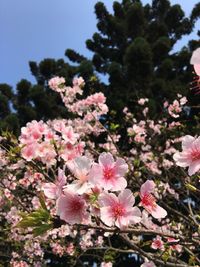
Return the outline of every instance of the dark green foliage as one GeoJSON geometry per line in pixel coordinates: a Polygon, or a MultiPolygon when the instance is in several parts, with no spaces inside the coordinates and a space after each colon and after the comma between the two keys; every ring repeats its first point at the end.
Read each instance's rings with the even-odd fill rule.
{"type": "MultiPolygon", "coordinates": [[[[135,104],[138,98],[143,97],[148,97],[153,99],[152,112],[159,112],[160,101],[166,98],[173,100],[178,92],[186,95],[189,91],[189,84],[192,80],[192,68],[189,63],[192,51],[199,46],[199,40],[190,40],[187,45],[175,53],[174,46],[183,36],[191,33],[194,29],[195,24],[200,16],[200,5],[198,4],[194,7],[189,17],[186,17],[180,5],[172,5],[169,0],[153,0],[151,4],[144,5],[141,0],[122,0],[121,2],[113,1],[113,12],[110,14],[103,2],[97,2],[95,6],[95,11],[97,19],[97,32],[93,34],[92,38],[86,41],[87,48],[94,53],[91,60],[71,49],[67,49],[64,54],[73,64],[66,62],[62,59],[45,59],[38,63],[33,61],[29,62],[30,70],[36,81],[34,85],[23,79],[17,84],[15,94],[10,86],[4,84],[0,85],[0,99],[1,103],[0,107],[1,127],[12,129],[17,132],[19,128],[31,119],[46,120],[61,117],[68,117],[69,115],[63,105],[59,95],[52,91],[48,87],[48,81],[51,77],[58,76],[64,76],[67,84],[71,84],[72,78],[76,75],[82,76],[86,81],[87,86],[84,91],[85,95],[95,91],[102,90],[107,97],[107,102],[111,110],[110,116],[113,118],[112,113],[119,119],[122,110],[124,106],[128,106],[131,111],[134,112],[135,104]],[[109,85],[99,82],[99,79],[93,79],[94,76],[99,74],[108,76],[109,85]],[[8,125],[10,121],[13,121],[12,125],[8,125]]],[[[199,102],[199,97],[193,97],[191,93],[189,96],[192,104],[199,102]]]]}
{"type": "MultiPolygon", "coordinates": [[[[153,98],[155,105],[154,110],[159,110],[159,102],[167,97],[172,100],[178,92],[187,95],[189,88],[189,84],[192,80],[192,69],[189,63],[192,51],[199,46],[199,41],[190,41],[187,47],[183,47],[180,51],[174,52],[174,45],[185,35],[190,34],[193,30],[196,22],[200,15],[200,7],[198,3],[193,9],[190,17],[186,17],[180,5],[171,5],[170,1],[166,0],[153,0],[151,4],[142,5],[142,1],[124,0],[120,3],[116,1],[113,4],[113,13],[109,13],[104,4],[99,1],[95,6],[95,11],[97,19],[97,24],[98,32],[94,33],[92,38],[86,41],[87,48],[94,53],[92,60],[95,70],[99,73],[104,74],[108,74],[109,85],[105,87],[105,93],[108,98],[108,105],[119,113],[126,104],[134,112],[134,103],[138,98],[143,96],[153,98]]],[[[76,63],[80,63],[77,59],[76,63]]]]}

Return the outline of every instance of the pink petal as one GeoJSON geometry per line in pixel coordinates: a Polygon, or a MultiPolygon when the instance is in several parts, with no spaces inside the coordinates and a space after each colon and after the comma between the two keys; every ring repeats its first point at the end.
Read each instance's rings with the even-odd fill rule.
{"type": "Polygon", "coordinates": [[[200,160],[197,160],[193,162],[189,165],[188,173],[190,176],[194,174],[199,171],[200,167],[200,160]]]}
{"type": "Polygon", "coordinates": [[[126,189],[122,191],[118,196],[118,198],[121,204],[123,204],[127,206],[133,206],[135,202],[135,199],[132,192],[130,191],[132,190],[126,189]]]}
{"type": "Polygon", "coordinates": [[[105,166],[112,166],[114,162],[114,159],[111,153],[109,153],[103,152],[99,157],[99,164],[105,166]]]}
{"type": "Polygon", "coordinates": [[[105,192],[100,194],[98,199],[100,206],[105,206],[109,207],[114,205],[117,201],[118,203],[118,199],[116,195],[112,193],[107,193],[105,192]]]}
{"type": "Polygon", "coordinates": [[[164,218],[167,216],[167,211],[158,205],[156,205],[155,209],[152,210],[151,213],[152,216],[157,219],[164,218]]]}
{"type": "Polygon", "coordinates": [[[119,157],[116,161],[115,168],[117,175],[122,176],[126,175],[125,174],[128,170],[128,166],[125,161],[124,159],[120,158],[119,157]]]}
{"type": "Polygon", "coordinates": [[[199,137],[195,139],[193,143],[193,145],[194,149],[196,149],[200,150],[200,137],[199,137]]]}
{"type": "Polygon", "coordinates": [[[110,207],[102,207],[100,210],[100,215],[101,219],[107,226],[111,226],[114,225],[115,218],[113,217],[110,207]]]}
{"type": "Polygon", "coordinates": [[[58,187],[53,183],[45,183],[42,187],[42,188],[44,192],[45,196],[51,199],[56,199],[58,197],[57,194],[58,187]]]}
{"type": "Polygon", "coordinates": [[[149,180],[147,180],[141,187],[140,191],[141,195],[142,196],[146,194],[150,194],[150,193],[154,192],[155,184],[153,181],[149,180]]]}
{"type": "Polygon", "coordinates": [[[132,214],[131,219],[131,223],[134,224],[139,223],[140,222],[142,218],[141,217],[141,212],[139,208],[137,207],[133,207],[131,214],[132,212],[131,216],[132,214]]]}
{"type": "Polygon", "coordinates": [[[83,183],[80,183],[80,182],[76,180],[77,181],[75,181],[72,183],[66,186],[66,188],[67,188],[72,191],[77,193],[78,194],[82,195],[83,194],[87,192],[91,187],[87,182],[83,183]]]}
{"type": "Polygon", "coordinates": [[[110,181],[112,186],[110,188],[106,189],[106,186],[105,188],[106,190],[119,191],[124,190],[127,186],[127,182],[125,178],[121,177],[115,180],[114,179],[110,181]]]}
{"type": "Polygon", "coordinates": [[[124,216],[122,217],[117,218],[117,221],[116,219],[115,224],[118,228],[123,229],[124,227],[128,227],[129,223],[130,223],[129,218],[128,218],[124,216]]]}
{"type": "Polygon", "coordinates": [[[193,52],[190,62],[190,64],[195,65],[196,64],[200,64],[200,47],[195,50],[193,52]]]}
{"type": "Polygon", "coordinates": [[[194,67],[195,72],[199,77],[200,75],[200,64],[196,64],[192,67],[194,67]]]}
{"type": "Polygon", "coordinates": [[[102,178],[103,174],[102,168],[98,165],[99,164],[94,163],[89,173],[88,178],[90,182],[94,185],[100,184],[99,183],[102,178]]]}
{"type": "Polygon", "coordinates": [[[182,147],[183,151],[184,149],[188,149],[192,147],[191,146],[195,139],[193,136],[187,135],[183,137],[182,140],[182,147]]]}
{"type": "Polygon", "coordinates": [[[189,166],[189,165],[191,161],[189,159],[188,154],[187,154],[183,152],[178,152],[173,155],[173,158],[176,162],[176,166],[177,165],[181,167],[185,167],[189,166]]]}
{"type": "Polygon", "coordinates": [[[64,186],[66,182],[66,178],[64,170],[63,170],[59,168],[58,171],[58,175],[57,180],[60,185],[60,186],[64,186]]]}

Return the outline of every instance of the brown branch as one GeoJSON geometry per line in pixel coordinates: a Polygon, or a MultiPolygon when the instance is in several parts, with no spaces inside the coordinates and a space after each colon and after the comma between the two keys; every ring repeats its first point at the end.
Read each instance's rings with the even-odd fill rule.
{"type": "Polygon", "coordinates": [[[166,262],[162,260],[156,258],[151,254],[146,252],[139,247],[128,238],[127,235],[120,235],[120,236],[125,243],[129,245],[132,249],[137,251],[140,255],[141,257],[146,258],[147,258],[152,261],[156,263],[156,264],[160,264],[161,266],[174,267],[199,267],[199,265],[193,266],[195,265],[182,264],[177,263],[173,262],[166,262]]]}

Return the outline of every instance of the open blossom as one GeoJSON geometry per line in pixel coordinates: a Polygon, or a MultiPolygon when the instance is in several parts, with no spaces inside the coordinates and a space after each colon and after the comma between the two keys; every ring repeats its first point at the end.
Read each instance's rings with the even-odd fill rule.
{"type": "Polygon", "coordinates": [[[180,117],[179,116],[178,112],[179,114],[182,110],[182,109],[179,102],[176,100],[174,100],[172,104],[170,104],[168,108],[168,112],[172,117],[176,118],[180,117]]]}
{"type": "Polygon", "coordinates": [[[140,105],[144,105],[145,103],[149,101],[149,99],[147,98],[140,98],[138,101],[139,106],[140,105]]]}
{"type": "Polygon", "coordinates": [[[75,77],[73,80],[73,86],[77,86],[82,87],[85,85],[85,82],[83,78],[81,77],[75,77]]]}
{"type": "Polygon", "coordinates": [[[197,75],[200,76],[200,47],[198,48],[194,51],[193,52],[190,62],[190,64],[192,64],[197,75]]]}
{"type": "Polygon", "coordinates": [[[100,215],[101,219],[106,225],[111,226],[115,225],[120,228],[122,228],[126,227],[131,224],[139,223],[141,220],[141,213],[138,207],[133,207],[133,206],[135,202],[135,199],[132,193],[129,189],[125,189],[125,190],[121,192],[118,196],[118,198],[115,194],[111,193],[107,193],[105,192],[101,194],[100,193],[99,199],[100,211],[100,215]]]}
{"type": "Polygon", "coordinates": [[[156,236],[156,238],[154,238],[152,244],[151,243],[151,248],[155,249],[155,250],[159,249],[160,250],[164,250],[164,244],[160,236],[156,236]]]}
{"type": "Polygon", "coordinates": [[[63,91],[62,90],[62,85],[64,85],[65,81],[66,80],[62,77],[55,77],[51,79],[50,79],[48,83],[49,87],[53,90],[59,92],[63,91]]]}
{"type": "Polygon", "coordinates": [[[87,208],[86,203],[83,197],[78,195],[78,194],[73,192],[68,189],[64,189],[64,194],[60,196],[57,200],[56,207],[57,214],[60,218],[60,219],[65,221],[70,224],[80,223],[84,222],[88,218],[87,214],[86,209],[87,208]]]}
{"type": "Polygon", "coordinates": [[[99,163],[94,163],[91,170],[89,175],[89,179],[92,184],[97,185],[105,189],[105,190],[118,191],[122,190],[127,186],[127,182],[125,178],[123,177],[127,171],[128,170],[128,166],[122,158],[117,158],[116,163],[111,153],[107,153],[103,152],[99,157],[99,163]]]}
{"type": "Polygon", "coordinates": [[[141,187],[140,192],[140,196],[141,200],[140,205],[142,205],[153,217],[158,219],[166,217],[167,213],[163,208],[158,205],[157,205],[155,197],[150,193],[153,193],[155,188],[155,184],[153,181],[147,180],[141,187]]]}
{"type": "Polygon", "coordinates": [[[68,127],[64,127],[62,132],[62,136],[65,141],[71,143],[71,144],[75,144],[77,141],[77,139],[79,135],[76,133],[74,133],[74,131],[72,127],[70,126],[68,127]]]}
{"type": "Polygon", "coordinates": [[[86,192],[87,190],[91,188],[91,184],[88,181],[88,175],[91,168],[91,160],[84,156],[80,156],[71,161],[67,162],[67,166],[73,174],[77,179],[67,186],[67,188],[71,189],[73,191],[79,193],[77,194],[82,194],[86,192]]]}
{"type": "Polygon", "coordinates": [[[177,165],[181,167],[189,167],[188,172],[189,175],[192,175],[199,171],[200,167],[200,137],[196,138],[193,137],[189,135],[187,135],[182,138],[182,152],[179,152],[175,153],[173,157],[176,162],[177,165]]]}
{"type": "Polygon", "coordinates": [[[55,182],[56,183],[44,183],[44,186],[43,184],[42,188],[44,192],[45,196],[51,199],[57,199],[62,193],[63,186],[65,185],[66,181],[66,177],[63,170],[59,169],[58,172],[58,176],[55,182]]]}
{"type": "Polygon", "coordinates": [[[182,250],[182,246],[177,243],[178,241],[179,243],[179,239],[175,239],[170,237],[166,239],[168,240],[167,241],[170,243],[174,243],[175,244],[171,244],[170,247],[172,250],[176,250],[177,252],[181,252],[182,250]]]}

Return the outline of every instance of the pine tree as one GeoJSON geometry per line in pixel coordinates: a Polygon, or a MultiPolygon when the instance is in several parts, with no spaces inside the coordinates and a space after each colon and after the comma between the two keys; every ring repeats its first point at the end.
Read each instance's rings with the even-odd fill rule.
{"type": "MultiPolygon", "coordinates": [[[[190,34],[193,30],[196,22],[200,15],[200,4],[197,4],[193,9],[190,17],[186,17],[180,5],[171,5],[169,0],[153,0],[151,4],[143,5],[141,0],[124,0],[120,3],[116,1],[113,4],[113,14],[108,12],[105,6],[102,2],[98,2],[95,6],[98,32],[94,33],[92,38],[86,41],[87,48],[93,52],[92,61],[95,71],[108,77],[108,85],[105,85],[105,92],[108,98],[108,103],[111,108],[120,112],[124,106],[128,106],[133,112],[136,99],[143,96],[151,98],[153,112],[159,110],[160,101],[166,98],[174,98],[178,92],[180,93],[187,94],[192,77],[192,69],[189,63],[192,51],[199,46],[199,42],[193,40],[177,52],[174,51],[175,44],[184,36],[190,34]]],[[[82,59],[80,55],[76,56],[75,52],[67,49],[66,54],[74,63],[80,63],[82,59]]],[[[197,35],[200,36],[200,31],[197,35]]]]}
{"type": "MultiPolygon", "coordinates": [[[[91,60],[71,49],[67,49],[65,53],[68,59],[68,63],[63,60],[45,59],[38,63],[34,62],[29,62],[31,72],[37,82],[33,84],[23,79],[17,84],[15,92],[9,85],[0,84],[0,103],[1,129],[9,129],[18,134],[21,126],[32,119],[45,120],[61,117],[65,118],[69,115],[64,107],[59,95],[49,89],[48,80],[56,75],[65,77],[67,84],[71,84],[73,76],[78,75],[82,76],[86,81],[87,86],[84,91],[86,95],[97,90],[103,91],[107,97],[107,103],[111,110],[109,120],[120,119],[120,114],[124,106],[128,106],[130,110],[134,111],[137,99],[144,96],[151,98],[151,112],[159,112],[161,100],[174,98],[178,92],[186,95],[189,91],[189,84],[192,80],[192,68],[189,63],[191,52],[199,46],[199,41],[191,40],[178,52],[174,52],[174,47],[183,36],[190,34],[193,30],[196,22],[200,16],[200,3],[194,7],[190,16],[186,17],[180,5],[171,5],[169,0],[153,0],[151,4],[143,5],[141,0],[122,0],[122,3],[115,1],[113,5],[113,13],[109,13],[104,4],[99,1],[95,6],[98,32],[94,33],[92,38],[86,41],[87,48],[94,53],[91,60]],[[102,79],[93,79],[94,75],[98,77],[106,76],[102,79]],[[108,78],[108,83],[104,81],[108,78]]],[[[200,100],[196,96],[191,100],[194,105],[200,100]]],[[[200,30],[197,35],[200,36],[200,30]]]]}

